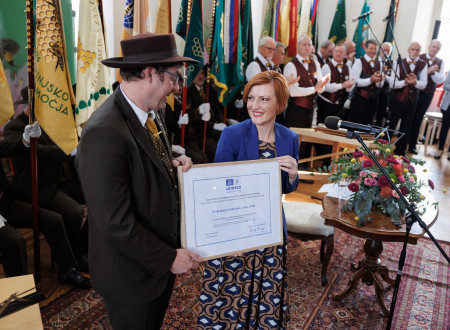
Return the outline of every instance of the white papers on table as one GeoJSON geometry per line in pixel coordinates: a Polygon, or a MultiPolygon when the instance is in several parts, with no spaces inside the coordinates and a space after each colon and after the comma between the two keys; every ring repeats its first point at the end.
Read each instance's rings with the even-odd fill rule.
{"type": "Polygon", "coordinates": [[[349,199],[352,193],[348,188],[348,186],[339,186],[338,184],[332,183],[330,184],[325,184],[320,188],[319,193],[327,193],[327,196],[345,200],[349,199]]]}

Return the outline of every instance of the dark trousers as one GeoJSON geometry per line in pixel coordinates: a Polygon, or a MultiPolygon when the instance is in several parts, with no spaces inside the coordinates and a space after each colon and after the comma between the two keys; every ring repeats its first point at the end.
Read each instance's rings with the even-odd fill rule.
{"type": "MultiPolygon", "coordinates": [[[[71,268],[74,268],[76,264],[69,241],[67,237],[63,220],[60,214],[40,208],[39,211],[39,231],[43,233],[50,247],[60,274],[64,273],[71,268]]],[[[32,211],[32,205],[28,203],[15,200],[11,205],[5,217],[11,225],[17,228],[33,228],[32,211]]]]}
{"type": "MultiPolygon", "coordinates": [[[[443,115],[443,116],[441,129],[439,137],[439,150],[443,150],[447,136],[450,126],[450,107],[448,107],[448,108],[445,112],[442,108],[441,111],[443,115]]],[[[448,151],[450,152],[450,144],[449,147],[448,151]]]]}
{"type": "Polygon", "coordinates": [[[376,111],[375,118],[376,116],[376,121],[375,125],[381,127],[385,126],[384,125],[385,120],[387,117],[387,110],[389,103],[389,93],[384,93],[380,92],[379,95],[378,100],[374,101],[377,102],[375,110],[376,111]]]}
{"type": "Polygon", "coordinates": [[[26,244],[24,239],[22,235],[15,229],[8,224],[4,224],[6,225],[0,229],[0,251],[2,254],[0,261],[1,261],[6,275],[7,277],[25,275],[27,274],[27,261],[26,244]]]}
{"type": "MultiPolygon", "coordinates": [[[[314,109],[309,109],[298,106],[292,104],[288,106],[286,111],[285,122],[286,126],[288,127],[307,128],[311,128],[312,124],[313,115],[314,109]]],[[[311,143],[302,142],[300,146],[299,153],[299,159],[303,159],[309,157],[311,149],[311,143]]]]}
{"type": "Polygon", "coordinates": [[[420,91],[419,95],[416,109],[412,123],[409,138],[409,150],[415,149],[420,129],[423,119],[424,115],[426,112],[432,100],[434,93],[430,93],[426,94],[420,91]]]}
{"type": "Polygon", "coordinates": [[[366,125],[371,125],[376,105],[376,100],[368,99],[370,100],[364,98],[357,94],[355,94],[352,99],[350,111],[349,116],[349,121],[366,125]]]}
{"type": "Polygon", "coordinates": [[[156,299],[148,303],[133,305],[126,305],[114,302],[106,298],[103,298],[108,316],[114,330],[136,330],[141,329],[152,330],[156,330],[161,328],[170,299],[176,275],[170,274],[166,287],[162,294],[156,299]]]}
{"type": "Polygon", "coordinates": [[[396,155],[404,155],[408,143],[411,124],[414,114],[417,102],[413,103],[404,103],[399,101],[394,97],[393,97],[390,104],[390,110],[389,127],[394,130],[397,125],[399,120],[401,120],[400,128],[399,131],[405,134],[403,137],[397,141],[395,151],[396,155]]]}
{"type": "MultiPolygon", "coordinates": [[[[329,116],[339,116],[340,112],[341,112],[342,106],[338,104],[333,104],[326,101],[319,97],[318,98],[318,103],[317,123],[324,123],[325,119],[329,116]]],[[[332,152],[332,146],[319,144],[316,144],[316,151],[317,155],[324,155],[332,152]]],[[[331,158],[323,159],[323,165],[328,166],[331,162],[331,158]]]]}

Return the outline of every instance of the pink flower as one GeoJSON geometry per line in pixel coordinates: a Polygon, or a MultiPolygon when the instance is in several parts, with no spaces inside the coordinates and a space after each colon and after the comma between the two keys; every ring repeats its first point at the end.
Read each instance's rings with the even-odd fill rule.
{"type": "Polygon", "coordinates": [[[370,175],[372,178],[376,178],[377,177],[377,173],[370,173],[370,175]]]}
{"type": "Polygon", "coordinates": [[[359,185],[357,183],[353,182],[348,185],[348,189],[353,192],[355,192],[359,191],[359,185]]]}
{"type": "Polygon", "coordinates": [[[435,187],[433,181],[429,179],[428,178],[428,183],[431,189],[434,190],[435,187]]]}
{"type": "Polygon", "coordinates": [[[388,141],[387,141],[383,139],[378,139],[377,142],[384,145],[388,144],[388,141]]]}
{"type": "Polygon", "coordinates": [[[374,150],[373,153],[377,158],[380,154],[380,151],[378,150],[374,150]]]}
{"type": "Polygon", "coordinates": [[[373,161],[371,160],[367,160],[363,162],[363,167],[365,168],[369,168],[373,166],[373,161]]]}
{"type": "Polygon", "coordinates": [[[404,177],[405,176],[402,175],[398,176],[398,178],[399,182],[403,182],[402,183],[406,182],[404,177]]]}
{"type": "Polygon", "coordinates": [[[408,164],[410,164],[410,160],[405,156],[402,156],[401,159],[408,164]]]}
{"type": "Polygon", "coordinates": [[[382,187],[389,186],[389,182],[387,178],[384,176],[380,176],[382,177],[378,178],[378,184],[382,187]]]}
{"type": "Polygon", "coordinates": [[[352,155],[354,158],[358,158],[363,156],[364,155],[363,152],[359,151],[355,151],[352,155]]]}
{"type": "Polygon", "coordinates": [[[373,186],[377,185],[377,180],[376,180],[372,178],[368,177],[369,178],[365,178],[364,183],[365,185],[369,186],[373,186]]]}
{"type": "Polygon", "coordinates": [[[400,197],[396,191],[394,190],[392,190],[392,193],[391,193],[393,197],[397,198],[398,199],[400,197]]]}
{"type": "Polygon", "coordinates": [[[389,163],[395,165],[399,164],[399,162],[391,155],[390,154],[386,160],[389,163]]]}
{"type": "Polygon", "coordinates": [[[367,177],[368,173],[364,171],[362,171],[359,173],[360,177],[364,177],[362,178],[367,177]]]}
{"type": "Polygon", "coordinates": [[[415,183],[415,181],[414,177],[411,176],[409,179],[409,182],[414,183],[415,183]]]}
{"type": "Polygon", "coordinates": [[[413,174],[415,173],[415,168],[413,166],[409,165],[408,164],[408,168],[407,166],[409,172],[413,174]]]}

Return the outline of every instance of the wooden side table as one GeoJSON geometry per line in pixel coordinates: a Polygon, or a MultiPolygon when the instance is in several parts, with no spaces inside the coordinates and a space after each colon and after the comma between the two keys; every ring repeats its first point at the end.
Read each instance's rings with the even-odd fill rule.
{"type": "MultiPolygon", "coordinates": [[[[366,256],[357,264],[352,264],[351,268],[354,273],[350,279],[346,288],[340,293],[333,297],[334,300],[339,301],[345,298],[356,288],[360,280],[367,285],[374,285],[377,299],[384,314],[389,316],[389,310],[384,301],[384,289],[382,281],[383,280],[390,284],[394,284],[396,280],[389,277],[389,269],[380,262],[379,257],[383,250],[383,242],[403,242],[406,232],[406,225],[404,224],[400,227],[395,227],[389,217],[378,212],[371,213],[372,222],[367,222],[362,226],[357,226],[355,219],[356,213],[347,211],[345,212],[340,211],[339,200],[336,198],[325,196],[323,200],[323,211],[320,215],[325,218],[325,224],[333,226],[355,236],[366,239],[363,249],[366,256]]],[[[430,206],[422,217],[428,228],[432,226],[437,219],[438,215],[438,210],[430,206]]],[[[417,223],[414,223],[409,236],[408,243],[413,244],[417,244],[417,240],[423,236],[425,232],[417,223]]],[[[427,193],[426,197],[432,204],[434,201],[433,197],[427,193]]]]}
{"type": "MultiPolygon", "coordinates": [[[[43,326],[40,311],[39,304],[35,304],[26,308],[4,317],[0,319],[0,329],[43,329],[43,326]]],[[[18,276],[0,279],[0,301],[4,301],[10,297],[13,293],[20,293],[35,287],[33,275],[28,275],[18,276]]],[[[28,294],[36,291],[34,290],[27,293],[28,294]]]]}

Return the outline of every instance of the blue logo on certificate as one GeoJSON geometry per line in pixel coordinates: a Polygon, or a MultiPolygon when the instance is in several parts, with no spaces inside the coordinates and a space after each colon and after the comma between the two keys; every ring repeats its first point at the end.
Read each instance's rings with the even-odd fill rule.
{"type": "Polygon", "coordinates": [[[232,191],[240,191],[241,189],[241,180],[238,178],[234,178],[236,179],[226,179],[226,190],[231,192],[232,191]]]}

